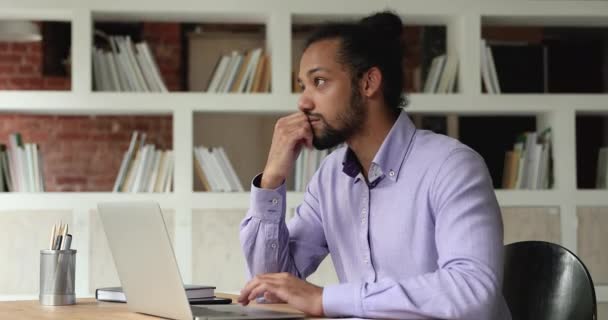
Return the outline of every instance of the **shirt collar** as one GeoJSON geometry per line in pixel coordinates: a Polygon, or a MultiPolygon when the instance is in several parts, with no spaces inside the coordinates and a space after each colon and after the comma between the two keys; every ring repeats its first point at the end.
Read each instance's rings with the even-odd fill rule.
{"type": "MultiPolygon", "coordinates": [[[[375,166],[383,175],[387,176],[393,181],[397,181],[402,164],[403,163],[416,130],[415,126],[409,118],[405,111],[401,111],[400,115],[384,140],[379,150],[372,161],[372,168],[375,166]]],[[[359,174],[360,168],[356,156],[352,150],[347,147],[343,160],[343,172],[353,178],[359,174]]]]}
{"type": "Polygon", "coordinates": [[[347,147],[342,161],[343,169],[342,171],[349,176],[353,178],[357,176],[360,171],[360,166],[356,157],[356,156],[352,150],[348,147],[347,147]]]}

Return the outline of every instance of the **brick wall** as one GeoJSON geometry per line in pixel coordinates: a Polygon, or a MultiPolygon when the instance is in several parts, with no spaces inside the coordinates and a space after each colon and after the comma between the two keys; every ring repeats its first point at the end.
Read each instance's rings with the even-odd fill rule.
{"type": "MultiPolygon", "coordinates": [[[[70,90],[70,77],[42,76],[43,52],[41,42],[19,43],[0,42],[0,90],[70,90]]],[[[181,91],[184,87],[181,82],[181,74],[183,66],[181,59],[181,41],[180,37],[181,27],[179,23],[143,23],[142,38],[147,41],[159,67],[162,77],[170,91],[181,91]]]]}
{"type": "Polygon", "coordinates": [[[183,65],[181,59],[181,42],[180,38],[181,28],[178,23],[143,23],[142,38],[148,43],[155,58],[163,79],[169,91],[181,91],[184,87],[181,82],[181,74],[183,65]]]}
{"type": "MultiPolygon", "coordinates": [[[[170,116],[95,116],[52,116],[46,115],[0,114],[0,143],[7,143],[9,133],[20,132],[25,143],[38,143],[44,159],[45,186],[47,191],[111,191],[124,153],[128,147],[133,130],[145,131],[150,142],[163,149],[172,149],[172,120],[170,116]]],[[[42,46],[40,42],[28,43],[14,43],[0,42],[0,90],[70,90],[70,77],[50,77],[42,75],[42,46]]],[[[163,78],[169,89],[174,91],[181,90],[180,76],[182,65],[181,58],[180,25],[175,23],[144,23],[143,37],[149,44],[153,54],[156,58],[163,78]]]]}
{"type": "Polygon", "coordinates": [[[147,133],[147,141],[164,150],[172,148],[172,120],[170,116],[62,116],[36,115],[6,115],[0,115],[0,143],[6,144],[10,133],[20,132],[24,143],[35,143],[39,144],[44,163],[45,187],[47,191],[111,191],[124,154],[128,147],[133,129],[147,133]]]}
{"type": "Polygon", "coordinates": [[[70,90],[70,80],[68,77],[46,76],[42,76],[42,61],[43,55],[41,42],[21,43],[16,43],[0,42],[0,90],[70,90]]]}

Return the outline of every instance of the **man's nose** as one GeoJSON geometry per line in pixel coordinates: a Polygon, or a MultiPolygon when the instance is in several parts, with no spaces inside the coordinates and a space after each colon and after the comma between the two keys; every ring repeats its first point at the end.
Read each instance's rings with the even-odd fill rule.
{"type": "Polygon", "coordinates": [[[314,104],[312,100],[306,93],[306,91],[304,91],[300,96],[298,100],[298,108],[303,112],[309,112],[314,109],[314,104]]]}

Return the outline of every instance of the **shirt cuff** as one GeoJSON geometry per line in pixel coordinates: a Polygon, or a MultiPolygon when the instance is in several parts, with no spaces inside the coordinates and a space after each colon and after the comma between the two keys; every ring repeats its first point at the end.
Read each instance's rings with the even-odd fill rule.
{"type": "Polygon", "coordinates": [[[322,299],[323,309],[325,316],[329,317],[362,316],[361,285],[358,283],[344,283],[342,284],[331,285],[324,287],[322,299]]]}
{"type": "Polygon", "coordinates": [[[251,188],[250,209],[251,216],[266,221],[277,223],[285,219],[284,218],[286,209],[286,188],[285,181],[278,187],[274,189],[264,189],[259,187],[261,181],[262,173],[259,173],[252,181],[251,188]]]}

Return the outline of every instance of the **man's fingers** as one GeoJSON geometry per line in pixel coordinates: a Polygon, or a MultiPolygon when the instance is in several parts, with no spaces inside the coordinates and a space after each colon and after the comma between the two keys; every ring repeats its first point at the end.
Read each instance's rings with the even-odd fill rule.
{"type": "Polygon", "coordinates": [[[285,303],[285,302],[272,292],[266,291],[264,294],[264,298],[267,302],[272,303],[285,303]]]}
{"type": "Polygon", "coordinates": [[[240,294],[237,300],[240,303],[248,303],[247,297],[248,297],[251,291],[249,290],[247,291],[243,289],[240,294]]]}
{"type": "Polygon", "coordinates": [[[304,113],[300,112],[294,114],[292,114],[282,118],[277,121],[277,127],[280,128],[289,128],[304,123],[308,123],[308,118],[304,113]]]}
{"type": "Polygon", "coordinates": [[[307,146],[308,144],[308,140],[312,140],[313,132],[312,134],[312,129],[307,125],[304,126],[294,127],[290,133],[293,139],[297,140],[295,141],[300,141],[305,140],[303,141],[307,146]]]}
{"type": "Polygon", "coordinates": [[[285,119],[290,123],[299,122],[304,120],[308,121],[308,116],[302,112],[296,112],[296,113],[286,116],[285,119]]]}
{"type": "Polygon", "coordinates": [[[264,295],[265,292],[272,292],[276,290],[276,286],[267,282],[262,282],[260,285],[253,289],[248,297],[249,301],[254,300],[258,297],[264,295]]]}
{"type": "Polygon", "coordinates": [[[260,283],[260,280],[263,275],[258,275],[253,278],[253,279],[249,281],[241,291],[238,300],[240,302],[244,300],[249,296],[251,291],[260,283]]]}
{"type": "Polygon", "coordinates": [[[284,273],[270,273],[268,274],[261,274],[256,276],[250,281],[246,285],[241,291],[240,295],[237,301],[243,305],[247,305],[252,300],[268,292],[274,296],[279,301],[287,301],[281,297],[285,292],[279,292],[280,288],[285,286],[286,274],[284,273]]]}

